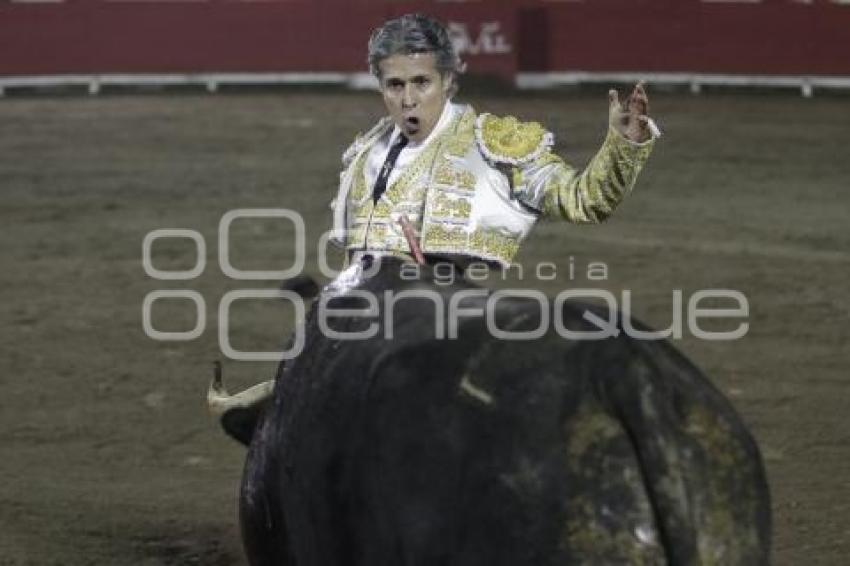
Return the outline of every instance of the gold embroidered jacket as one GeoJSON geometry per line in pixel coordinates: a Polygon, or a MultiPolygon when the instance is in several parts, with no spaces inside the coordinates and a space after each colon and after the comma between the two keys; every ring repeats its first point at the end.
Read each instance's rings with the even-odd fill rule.
{"type": "Polygon", "coordinates": [[[350,251],[365,250],[409,253],[409,247],[397,219],[406,214],[415,228],[423,253],[471,256],[508,266],[536,221],[542,216],[559,216],[573,223],[598,223],[607,218],[630,191],[653,146],[653,140],[637,145],[610,129],[602,146],[583,171],[577,171],[551,152],[554,137],[536,122],[522,123],[511,117],[500,118],[489,114],[477,115],[470,106],[457,106],[450,125],[428,144],[399,179],[390,185],[375,205],[366,181],[364,168],[371,146],[393,128],[392,120],[385,118],[352,145],[344,154],[339,193],[334,203],[334,240],[350,251]]]}

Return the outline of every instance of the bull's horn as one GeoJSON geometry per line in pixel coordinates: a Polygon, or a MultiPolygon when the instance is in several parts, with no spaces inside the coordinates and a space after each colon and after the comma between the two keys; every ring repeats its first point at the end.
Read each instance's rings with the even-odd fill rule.
{"type": "Polygon", "coordinates": [[[272,395],[274,380],[266,381],[233,395],[228,393],[223,383],[221,367],[221,363],[216,360],[213,378],[208,389],[207,400],[209,411],[217,417],[234,408],[251,408],[263,402],[272,395]]]}

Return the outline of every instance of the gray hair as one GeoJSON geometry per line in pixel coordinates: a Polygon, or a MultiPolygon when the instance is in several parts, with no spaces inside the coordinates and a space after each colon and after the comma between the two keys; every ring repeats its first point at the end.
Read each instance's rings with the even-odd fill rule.
{"type": "Polygon", "coordinates": [[[422,14],[407,14],[387,22],[372,32],[368,45],[368,60],[370,72],[380,79],[379,63],[386,58],[399,54],[407,55],[417,53],[434,53],[436,60],[436,67],[442,74],[449,74],[454,77],[463,72],[464,66],[455,50],[445,26],[437,20],[422,14]]]}

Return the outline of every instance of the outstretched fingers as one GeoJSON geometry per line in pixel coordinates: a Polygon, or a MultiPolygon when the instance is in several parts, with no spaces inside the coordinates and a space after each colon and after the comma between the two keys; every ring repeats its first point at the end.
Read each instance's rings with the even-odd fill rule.
{"type": "Polygon", "coordinates": [[[610,124],[616,128],[621,134],[633,141],[641,142],[651,137],[659,137],[661,133],[649,117],[649,102],[644,81],[639,81],[633,88],[631,93],[622,101],[616,89],[608,90],[610,124]]]}
{"type": "Polygon", "coordinates": [[[647,115],[649,112],[649,103],[645,88],[645,81],[639,81],[635,86],[631,95],[630,96],[630,102],[631,100],[630,109],[634,115],[647,115]]]}
{"type": "Polygon", "coordinates": [[[609,104],[609,108],[610,112],[619,111],[622,109],[619,96],[618,91],[614,89],[610,89],[608,92],[609,104]]]}

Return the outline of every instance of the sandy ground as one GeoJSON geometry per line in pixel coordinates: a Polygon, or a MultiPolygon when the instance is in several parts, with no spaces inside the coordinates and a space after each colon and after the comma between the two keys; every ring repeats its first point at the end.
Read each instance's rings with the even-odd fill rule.
{"type": "MultiPolygon", "coordinates": [[[[0,382],[0,564],[62,564],[242,564],[235,501],[245,451],[223,435],[205,411],[204,397],[212,360],[221,358],[217,334],[219,301],[228,290],[276,287],[275,281],[233,281],[218,266],[217,224],[226,210],[287,207],[304,215],[308,229],[307,270],[318,274],[314,242],[328,226],[327,204],[335,189],[340,154],[356,131],[366,129],[381,110],[372,94],[274,92],[248,94],[8,98],[0,101],[0,216],[3,233],[0,262],[3,373],[0,382]],[[144,274],[141,258],[144,235],[160,228],[186,228],[200,231],[206,242],[206,270],[191,281],[158,281],[144,274]],[[141,329],[144,295],[158,289],[189,289],[203,295],[208,323],[198,340],[179,342],[152,341],[141,329]]],[[[606,262],[609,275],[603,288],[633,290],[636,315],[659,327],[670,325],[673,289],[681,289],[686,299],[701,288],[739,289],[749,299],[749,332],[738,341],[708,342],[687,334],[678,343],[734,401],[762,445],[773,494],[776,564],[839,565],[850,552],[850,435],[847,428],[850,246],[846,98],[801,99],[791,95],[711,95],[700,97],[655,94],[652,107],[666,133],[634,192],[608,224],[591,227],[541,223],[521,257],[526,266],[545,260],[557,263],[557,280],[526,282],[551,294],[570,286],[601,286],[585,277],[588,261],[606,262]]],[[[582,165],[602,140],[606,114],[605,93],[563,93],[518,97],[470,97],[478,109],[542,120],[558,135],[558,151],[582,165]]],[[[269,269],[288,264],[295,253],[290,229],[279,221],[234,222],[231,258],[240,269],[269,269]]],[[[291,312],[267,300],[234,303],[229,336],[236,349],[275,350],[291,325],[291,312]]],[[[196,318],[192,304],[177,299],[154,304],[152,322],[159,330],[190,330],[196,318]]],[[[154,245],[154,264],[158,269],[191,269],[196,255],[190,240],[161,240],[154,245]]],[[[270,377],[274,363],[224,361],[233,389],[270,377]]]]}

